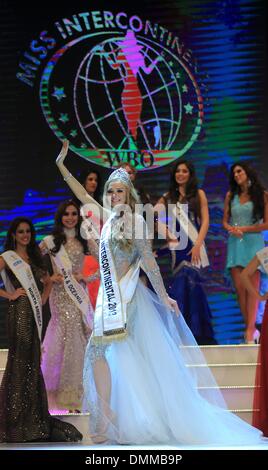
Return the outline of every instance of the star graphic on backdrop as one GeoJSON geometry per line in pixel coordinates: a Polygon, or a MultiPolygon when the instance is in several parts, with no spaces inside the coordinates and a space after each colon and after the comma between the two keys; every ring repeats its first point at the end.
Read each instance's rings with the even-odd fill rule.
{"type": "Polygon", "coordinates": [[[168,63],[172,68],[173,64],[173,61],[171,61],[168,63]]]}
{"type": "Polygon", "coordinates": [[[72,137],[76,137],[77,136],[77,132],[74,128],[73,130],[71,130],[70,134],[72,137]]]}
{"type": "Polygon", "coordinates": [[[54,86],[54,93],[52,93],[52,97],[53,96],[59,101],[63,100],[62,99],[66,97],[65,93],[64,92],[64,87],[59,88],[59,87],[54,86]]]}
{"type": "Polygon", "coordinates": [[[180,78],[180,73],[178,71],[176,74],[176,78],[180,78]]]}
{"type": "Polygon", "coordinates": [[[68,114],[66,113],[61,113],[60,116],[59,120],[63,122],[64,123],[68,122],[69,120],[68,114]]]}
{"type": "Polygon", "coordinates": [[[187,85],[183,85],[182,88],[183,92],[186,92],[184,93],[188,92],[188,89],[187,85]]]}
{"type": "Polygon", "coordinates": [[[81,143],[80,146],[80,148],[87,148],[87,145],[85,143],[81,143]]]}
{"type": "Polygon", "coordinates": [[[184,109],[185,107],[186,114],[192,114],[193,108],[193,106],[189,103],[186,104],[188,105],[184,105],[184,109]]]}

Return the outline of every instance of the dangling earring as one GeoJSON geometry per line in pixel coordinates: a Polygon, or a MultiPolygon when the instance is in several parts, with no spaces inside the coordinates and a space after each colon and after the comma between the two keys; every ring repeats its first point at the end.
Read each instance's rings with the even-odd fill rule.
{"type": "Polygon", "coordinates": [[[252,183],[250,179],[249,178],[247,184],[249,189],[250,186],[251,188],[252,183]]]}

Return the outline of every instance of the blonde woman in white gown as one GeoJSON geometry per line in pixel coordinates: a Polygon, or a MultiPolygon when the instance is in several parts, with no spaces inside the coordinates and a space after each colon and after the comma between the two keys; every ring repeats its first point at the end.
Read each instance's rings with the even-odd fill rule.
{"type": "MultiPolygon", "coordinates": [[[[151,243],[146,237],[147,232],[144,219],[134,212],[137,195],[126,172],[120,168],[112,173],[104,188],[104,201],[110,202],[112,209],[102,230],[99,248],[97,241],[91,240],[92,248],[99,257],[101,282],[94,319],[94,329],[85,354],[84,373],[84,392],[90,412],[90,434],[95,444],[107,441],[124,444],[170,444],[245,445],[261,443],[262,439],[260,432],[227,410],[222,396],[195,340],[178,309],[177,303],[168,297],[157,265],[151,250],[151,243]],[[156,292],[157,296],[144,286],[138,275],[141,263],[156,292]],[[130,212],[121,210],[125,203],[130,207],[130,212]]],[[[75,180],[63,164],[69,144],[66,141],[56,162],[63,176],[77,196],[84,198],[75,180]]],[[[104,209],[103,218],[108,216],[104,209]]],[[[96,210],[103,210],[97,204],[96,210]]]]}

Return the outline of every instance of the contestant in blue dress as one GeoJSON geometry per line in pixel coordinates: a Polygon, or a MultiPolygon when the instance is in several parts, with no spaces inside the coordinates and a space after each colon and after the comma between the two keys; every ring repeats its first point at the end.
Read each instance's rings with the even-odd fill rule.
{"type": "Polygon", "coordinates": [[[208,261],[203,243],[209,226],[209,216],[207,200],[204,191],[198,188],[194,165],[184,159],[177,164],[171,176],[169,192],[162,196],[155,207],[158,212],[161,219],[161,205],[164,205],[166,214],[169,205],[176,205],[176,230],[177,234],[181,234],[185,224],[180,224],[181,212],[179,215],[178,210],[186,207],[188,210],[187,231],[188,229],[187,240],[183,249],[179,244],[179,239],[169,240],[169,245],[171,249],[167,248],[157,250],[157,256],[161,256],[169,252],[171,259],[171,265],[173,276],[168,289],[168,293],[172,298],[176,299],[186,322],[195,337],[198,344],[216,344],[211,321],[212,318],[210,309],[204,289],[204,284],[206,281],[204,271],[202,268],[208,265],[208,261]]]}
{"type": "MultiPolygon", "coordinates": [[[[255,255],[257,251],[261,250],[264,246],[263,231],[268,229],[268,195],[265,191],[259,180],[255,170],[245,163],[241,162],[233,165],[230,171],[230,190],[226,195],[224,208],[223,227],[229,232],[229,236],[227,248],[227,267],[230,271],[237,294],[240,309],[245,321],[245,339],[246,343],[252,343],[258,337],[259,333],[255,328],[256,315],[258,306],[258,299],[245,289],[241,282],[240,274],[242,270],[250,261],[255,255]]],[[[260,276],[259,270],[255,272],[252,280],[257,290],[259,290],[260,276]]]]}

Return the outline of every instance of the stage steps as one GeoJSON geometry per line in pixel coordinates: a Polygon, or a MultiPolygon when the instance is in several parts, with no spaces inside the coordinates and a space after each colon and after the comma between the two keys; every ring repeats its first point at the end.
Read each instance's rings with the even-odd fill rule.
{"type": "Polygon", "coordinates": [[[252,345],[241,344],[237,345],[228,345],[206,346],[201,346],[202,351],[222,392],[229,409],[246,421],[251,424],[252,422],[252,410],[255,385],[255,375],[258,358],[259,345],[252,345]]]}
{"type": "MultiPolygon", "coordinates": [[[[258,345],[247,345],[242,344],[238,345],[230,345],[202,346],[201,348],[205,358],[212,371],[225,399],[229,409],[246,421],[251,423],[252,417],[252,407],[255,382],[255,372],[257,363],[258,349],[258,345]]],[[[63,419],[72,423],[87,437],[88,421],[88,414],[67,414],[61,415],[63,419]]],[[[0,380],[1,382],[6,362],[7,354],[8,350],[0,350],[0,380]]],[[[202,367],[201,363],[198,367],[202,367]]]]}

